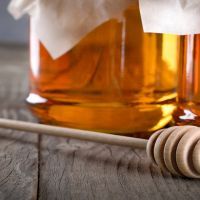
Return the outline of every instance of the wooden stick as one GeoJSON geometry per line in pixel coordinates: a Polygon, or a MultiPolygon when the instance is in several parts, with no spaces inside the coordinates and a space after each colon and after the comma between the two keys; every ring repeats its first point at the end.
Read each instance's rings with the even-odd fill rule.
{"type": "Polygon", "coordinates": [[[124,146],[129,147],[140,148],[145,149],[148,141],[144,139],[140,139],[122,136],[118,136],[116,135],[97,132],[68,128],[65,128],[54,126],[39,124],[14,120],[4,119],[0,118],[0,128],[5,128],[17,130],[30,132],[39,134],[43,135],[47,135],[59,137],[64,137],[90,141],[94,142],[103,143],[114,145],[124,146]]]}
{"type": "Polygon", "coordinates": [[[117,145],[129,147],[146,149],[148,157],[156,164],[162,169],[167,170],[174,174],[178,174],[183,175],[187,177],[194,178],[200,178],[200,144],[200,129],[196,127],[189,126],[179,127],[172,127],[167,129],[163,129],[154,133],[148,141],[147,140],[128,137],[96,132],[67,128],[39,124],[6,119],[0,119],[0,128],[6,128],[46,135],[71,138],[90,141],[104,143],[113,145],[117,145]]]}

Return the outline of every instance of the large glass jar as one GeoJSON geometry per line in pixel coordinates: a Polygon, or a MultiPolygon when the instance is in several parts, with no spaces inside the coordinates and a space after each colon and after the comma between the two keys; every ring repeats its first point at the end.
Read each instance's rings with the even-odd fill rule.
{"type": "Polygon", "coordinates": [[[31,33],[30,55],[31,59],[30,82],[30,93],[27,100],[33,111],[42,122],[77,128],[92,130],[125,135],[146,132],[144,136],[148,136],[149,132],[156,130],[164,126],[171,120],[175,105],[174,103],[176,96],[177,69],[180,61],[180,53],[182,50],[182,40],[180,36],[164,34],[156,34],[144,33],[142,26],[138,3],[134,3],[124,11],[123,21],[121,23],[116,19],[111,19],[102,24],[86,35],[75,47],[58,59],[53,60],[46,49],[37,38],[32,28],[31,33]]]}
{"type": "Polygon", "coordinates": [[[179,73],[178,95],[177,108],[173,116],[176,124],[179,125],[195,125],[200,126],[200,35],[189,35],[185,37],[184,42],[184,48],[182,48],[183,53],[182,51],[181,55],[183,56],[183,61],[180,66],[178,75],[179,73]]]}

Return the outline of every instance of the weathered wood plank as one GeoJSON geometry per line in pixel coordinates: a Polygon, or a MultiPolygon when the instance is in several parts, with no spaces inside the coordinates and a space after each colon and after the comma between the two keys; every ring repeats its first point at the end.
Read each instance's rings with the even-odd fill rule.
{"type": "MultiPolygon", "coordinates": [[[[0,200],[22,200],[37,199],[38,173],[38,136],[10,130],[0,129],[0,200]]],[[[23,120],[26,121],[33,121],[35,120],[27,109],[24,103],[28,87],[27,76],[28,70],[27,53],[24,48],[12,47],[0,47],[0,52],[0,117],[23,120]]]]}
{"type": "Polygon", "coordinates": [[[117,200],[148,199],[156,200],[167,199],[196,199],[200,198],[200,180],[192,180],[173,177],[167,173],[163,173],[149,162],[144,151],[127,148],[90,143],[73,140],[59,139],[51,137],[42,137],[41,142],[40,161],[40,184],[39,199],[46,199],[50,200],[57,199],[61,200],[68,199],[83,199],[87,200],[100,199],[109,200],[113,199],[117,200]]]}

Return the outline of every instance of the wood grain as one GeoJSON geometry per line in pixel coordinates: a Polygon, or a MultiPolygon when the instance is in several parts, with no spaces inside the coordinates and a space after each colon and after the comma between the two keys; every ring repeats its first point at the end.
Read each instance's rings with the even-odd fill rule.
{"type": "MultiPolygon", "coordinates": [[[[176,199],[187,200],[200,198],[200,181],[196,180],[184,179],[172,176],[168,173],[164,173],[150,163],[146,155],[145,151],[115,146],[97,144],[89,142],[84,142],[47,136],[39,137],[31,135],[26,135],[21,132],[0,129],[0,200],[20,199],[59,200],[71,199],[78,200],[91,200],[95,199],[100,200],[130,200],[135,199],[170,200],[176,199]]],[[[35,120],[25,107],[24,100],[27,93],[27,64],[27,54],[23,49],[13,48],[12,49],[6,48],[0,50],[0,63],[1,67],[0,80],[0,96],[1,104],[0,117],[31,121],[35,120]]]]}
{"type": "MultiPolygon", "coordinates": [[[[27,135],[22,132],[0,129],[0,200],[30,200],[37,199],[38,173],[38,137],[35,135],[27,135]]],[[[26,121],[34,121],[34,118],[26,108],[24,102],[25,97],[28,90],[27,83],[27,75],[28,63],[26,62],[27,58],[24,48],[20,48],[14,47],[10,48],[6,47],[0,47],[0,103],[0,117],[14,119],[18,119],[26,121]]]]}
{"type": "Polygon", "coordinates": [[[200,181],[196,180],[183,179],[178,177],[173,177],[168,173],[163,173],[149,162],[144,151],[113,146],[90,143],[86,143],[75,140],[71,140],[59,139],[51,137],[42,137],[41,142],[40,161],[40,199],[92,199],[109,199],[117,199],[121,200],[132,199],[195,199],[200,196],[200,181]]]}

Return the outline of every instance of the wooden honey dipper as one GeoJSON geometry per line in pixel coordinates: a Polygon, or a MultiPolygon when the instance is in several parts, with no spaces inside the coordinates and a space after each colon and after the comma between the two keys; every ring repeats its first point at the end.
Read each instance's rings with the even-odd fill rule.
{"type": "Polygon", "coordinates": [[[61,137],[65,137],[77,139],[103,143],[114,145],[124,146],[138,148],[146,149],[148,157],[163,170],[167,170],[173,174],[187,177],[192,178],[200,178],[200,128],[192,126],[172,127],[167,129],[163,129],[156,132],[151,136],[149,140],[128,137],[96,132],[67,128],[38,124],[34,123],[26,122],[4,119],[0,119],[0,127],[3,128],[16,129],[14,130],[26,131],[34,133],[48,135],[61,137]]]}

